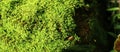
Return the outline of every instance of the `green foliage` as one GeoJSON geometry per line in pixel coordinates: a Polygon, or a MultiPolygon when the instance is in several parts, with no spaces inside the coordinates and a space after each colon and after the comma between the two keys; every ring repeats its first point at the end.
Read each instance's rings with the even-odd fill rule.
{"type": "Polygon", "coordinates": [[[120,10],[119,3],[120,5],[119,1],[115,0],[113,1],[115,2],[113,7],[109,8],[108,11],[112,11],[112,17],[111,15],[112,19],[111,17],[112,21],[111,19],[112,23],[110,24],[113,24],[115,32],[118,32],[116,34],[118,34],[119,29],[120,31],[120,22],[119,24],[120,16],[120,10]]]}
{"type": "Polygon", "coordinates": [[[70,36],[74,36],[75,38],[73,42],[78,39],[78,38],[73,31],[76,25],[74,23],[72,18],[74,11],[74,9],[75,7],[83,5],[82,3],[81,5],[82,0],[53,0],[55,1],[49,0],[1,0],[0,3],[0,37],[0,52],[58,52],[62,51],[62,49],[67,47],[71,45],[72,43],[70,41],[66,41],[64,40],[68,35],[70,36]]]}
{"type": "Polygon", "coordinates": [[[114,8],[109,8],[108,11],[113,11],[120,10],[120,8],[116,7],[112,7],[114,8]]]}
{"type": "Polygon", "coordinates": [[[112,11],[113,13],[112,19],[112,23],[113,25],[116,21],[116,19],[120,19],[120,14],[118,12],[120,9],[119,7],[112,7],[114,8],[109,8],[108,11],[112,11]],[[116,12],[117,12],[117,13],[116,14],[116,12]]]}

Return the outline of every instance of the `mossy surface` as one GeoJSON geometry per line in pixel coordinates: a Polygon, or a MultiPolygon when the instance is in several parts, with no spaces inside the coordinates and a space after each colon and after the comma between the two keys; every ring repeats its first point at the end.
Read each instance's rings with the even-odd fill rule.
{"type": "MultiPolygon", "coordinates": [[[[74,31],[73,31],[76,25],[75,25],[73,20],[72,17],[74,12],[74,8],[81,4],[82,1],[74,0],[53,0],[55,1],[49,0],[1,0],[0,3],[0,52],[60,52],[67,47],[68,47],[74,43],[69,42],[71,41],[63,40],[68,36],[74,36],[75,38],[74,40],[78,39],[74,31]]],[[[74,42],[73,40],[72,42],[74,42]]]]}

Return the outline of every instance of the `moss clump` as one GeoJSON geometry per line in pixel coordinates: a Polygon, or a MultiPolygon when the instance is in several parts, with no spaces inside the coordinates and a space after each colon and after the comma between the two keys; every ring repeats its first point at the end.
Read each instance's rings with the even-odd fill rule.
{"type": "Polygon", "coordinates": [[[58,52],[62,51],[62,49],[67,47],[71,45],[71,42],[63,40],[68,36],[73,36],[75,37],[74,41],[75,39],[76,41],[77,37],[74,32],[75,25],[72,18],[72,14],[74,11],[74,7],[75,7],[81,3],[81,1],[75,0],[53,0],[55,1],[49,0],[1,0],[0,3],[0,52],[34,52],[58,52]]]}

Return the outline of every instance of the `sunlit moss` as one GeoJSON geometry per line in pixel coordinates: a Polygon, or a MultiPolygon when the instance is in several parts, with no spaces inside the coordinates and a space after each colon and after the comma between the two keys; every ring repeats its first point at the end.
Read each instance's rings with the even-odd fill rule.
{"type": "Polygon", "coordinates": [[[71,45],[72,44],[68,41],[63,40],[69,35],[74,36],[75,36],[75,40],[77,39],[77,35],[76,37],[74,31],[75,26],[74,22],[72,18],[74,10],[74,6],[75,7],[78,5],[80,5],[80,1],[76,0],[53,0],[55,1],[49,0],[4,0],[0,1],[0,13],[1,17],[0,22],[0,51],[3,52],[58,52],[62,51],[62,49],[67,47],[71,45]]]}

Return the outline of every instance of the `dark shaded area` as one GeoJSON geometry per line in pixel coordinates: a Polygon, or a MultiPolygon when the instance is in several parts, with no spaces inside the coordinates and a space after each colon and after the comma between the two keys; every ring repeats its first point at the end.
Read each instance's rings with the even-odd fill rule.
{"type": "Polygon", "coordinates": [[[0,21],[2,19],[2,15],[0,15],[0,21]]]}
{"type": "Polygon", "coordinates": [[[38,9],[35,14],[36,14],[37,18],[40,14],[41,15],[45,13],[45,9],[38,9]]]}
{"type": "Polygon", "coordinates": [[[69,49],[65,49],[61,52],[93,52],[95,47],[96,46],[90,45],[76,45],[72,47],[67,48],[69,49]]]}
{"type": "Polygon", "coordinates": [[[75,31],[78,36],[81,37],[81,41],[82,39],[81,43],[84,44],[89,44],[89,42],[88,38],[90,35],[90,30],[88,22],[89,22],[90,16],[89,18],[90,13],[89,8],[83,6],[83,7],[76,9],[75,10],[75,16],[73,18],[77,26],[75,31]]]}
{"type": "Polygon", "coordinates": [[[16,8],[14,7],[21,5],[22,4],[22,0],[13,0],[15,1],[10,2],[10,6],[12,10],[16,8]]]}
{"type": "MultiPolygon", "coordinates": [[[[109,5],[109,1],[107,0],[98,0],[97,3],[97,8],[96,6],[97,11],[96,12],[98,13],[97,18],[101,27],[107,32],[114,32],[113,25],[112,23],[111,25],[112,21],[111,22],[112,18],[111,17],[112,13],[106,10],[109,8],[107,6],[109,5]]],[[[110,50],[108,52],[113,49],[114,42],[115,38],[112,36],[108,34],[105,34],[108,36],[102,38],[107,38],[107,43],[108,41],[106,48],[104,48],[110,50]]]]}
{"type": "Polygon", "coordinates": [[[107,11],[109,3],[109,1],[107,0],[85,0],[85,3],[90,5],[90,7],[86,6],[78,7],[80,8],[75,8],[75,16],[73,16],[73,18],[77,26],[75,30],[76,34],[80,37],[80,41],[79,42],[77,41],[76,45],[72,47],[70,47],[64,50],[63,52],[111,52],[109,51],[113,49],[113,47],[115,38],[108,33],[108,32],[112,32],[114,33],[113,23],[112,25],[111,22],[112,24],[111,20],[112,20],[111,18],[112,12],[107,11]],[[95,24],[93,26],[89,25],[91,24],[95,24]],[[92,48],[93,47],[95,48],[92,48]]]}

